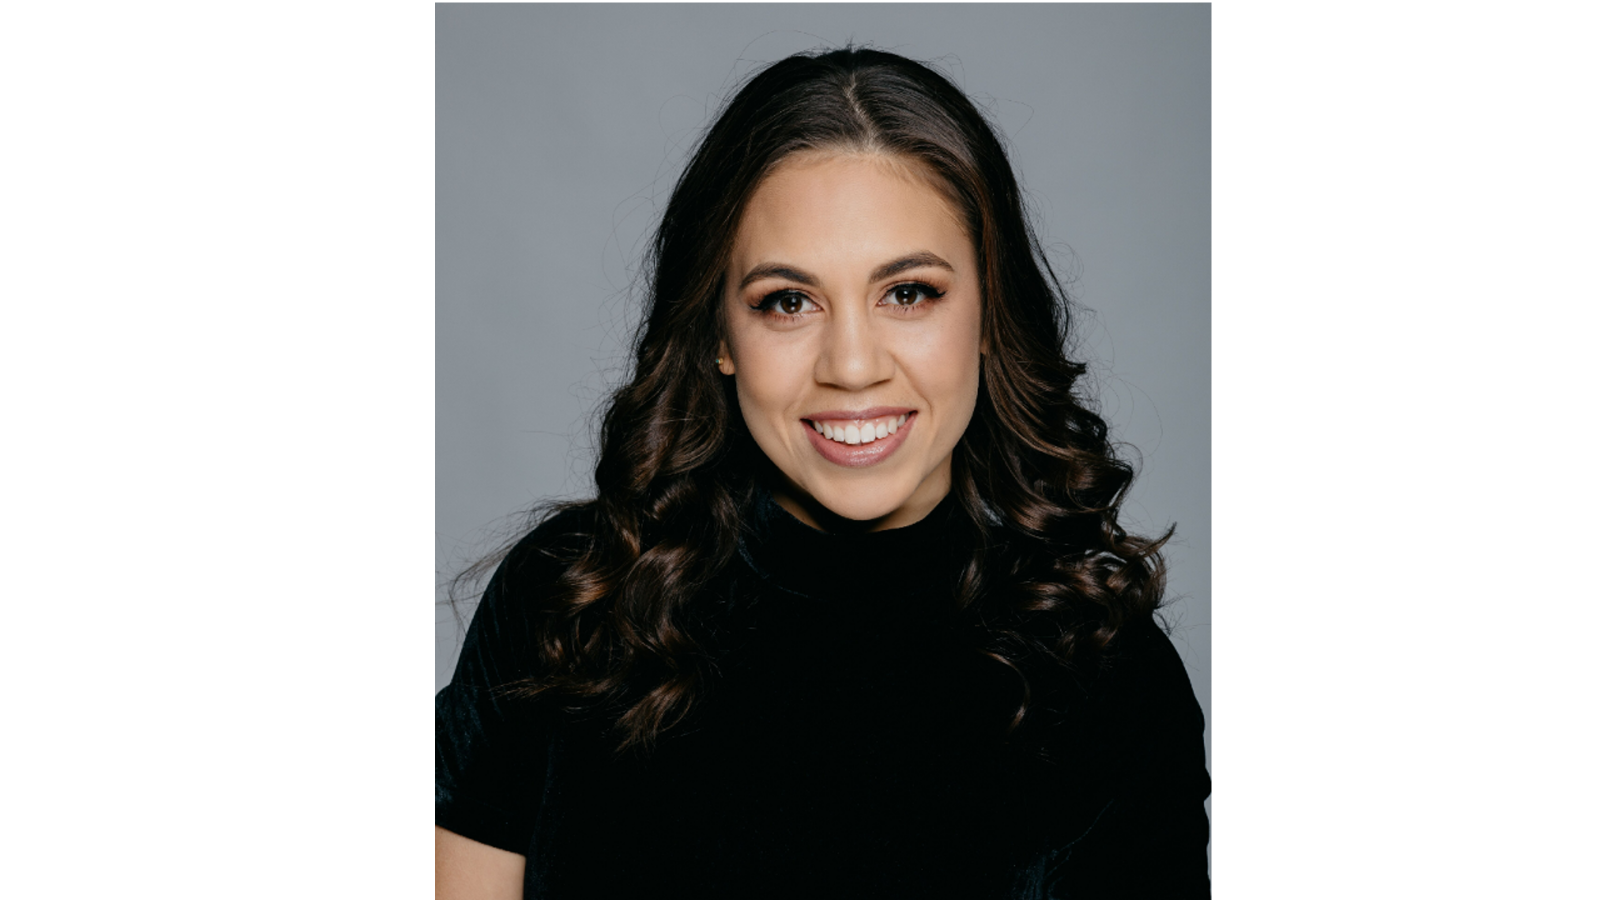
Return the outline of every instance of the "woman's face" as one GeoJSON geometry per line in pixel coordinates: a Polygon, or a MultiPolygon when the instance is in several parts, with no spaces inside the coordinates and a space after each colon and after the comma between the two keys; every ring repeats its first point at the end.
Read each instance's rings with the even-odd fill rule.
{"type": "Polygon", "coordinates": [[[881,530],[909,525],[925,516],[950,490],[952,453],[973,415],[978,394],[981,338],[981,297],[974,247],[955,211],[914,164],[882,155],[807,152],[786,158],[754,193],[738,226],[725,283],[726,344],[720,348],[722,373],[734,376],[740,408],[753,438],[785,478],[776,491],[778,503],[813,527],[826,527],[829,513],[881,530]]]}

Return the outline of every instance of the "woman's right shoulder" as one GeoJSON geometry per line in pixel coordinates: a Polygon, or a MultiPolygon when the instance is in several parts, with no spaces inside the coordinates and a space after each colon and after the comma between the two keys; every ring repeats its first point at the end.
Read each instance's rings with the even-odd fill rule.
{"type": "Polygon", "coordinates": [[[569,504],[558,508],[507,550],[490,578],[471,617],[452,683],[493,688],[530,677],[540,672],[538,625],[560,591],[559,580],[593,542],[597,518],[593,504],[569,504]]]}
{"type": "Polygon", "coordinates": [[[590,548],[595,540],[598,513],[594,502],[563,504],[546,516],[541,522],[513,544],[500,561],[485,592],[485,600],[492,594],[501,595],[544,586],[558,578],[590,548]]]}
{"type": "Polygon", "coordinates": [[[463,656],[480,651],[496,657],[527,655],[535,645],[536,623],[560,592],[559,581],[593,543],[597,516],[592,503],[560,506],[504,552],[483,590],[472,616],[463,648],[463,656]]]}

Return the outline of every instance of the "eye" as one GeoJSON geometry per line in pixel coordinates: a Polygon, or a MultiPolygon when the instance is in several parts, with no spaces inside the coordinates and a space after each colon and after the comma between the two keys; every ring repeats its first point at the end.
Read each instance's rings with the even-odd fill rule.
{"type": "Polygon", "coordinates": [[[943,292],[939,291],[924,283],[908,282],[891,287],[884,301],[890,305],[903,308],[917,306],[928,300],[936,300],[944,296],[943,292]]]}
{"type": "Polygon", "coordinates": [[[798,291],[792,290],[780,290],[767,295],[753,309],[761,312],[785,316],[797,316],[814,306],[814,302],[798,291]]]}

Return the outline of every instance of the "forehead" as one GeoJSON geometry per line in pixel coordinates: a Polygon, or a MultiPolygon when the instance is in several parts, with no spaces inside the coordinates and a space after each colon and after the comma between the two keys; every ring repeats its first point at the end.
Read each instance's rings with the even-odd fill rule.
{"type": "Polygon", "coordinates": [[[971,253],[971,244],[960,216],[942,191],[938,178],[917,162],[883,153],[809,152],[794,154],[779,163],[757,188],[743,212],[733,248],[734,264],[753,262],[750,256],[778,255],[824,257],[888,255],[919,249],[951,254],[971,253]]]}

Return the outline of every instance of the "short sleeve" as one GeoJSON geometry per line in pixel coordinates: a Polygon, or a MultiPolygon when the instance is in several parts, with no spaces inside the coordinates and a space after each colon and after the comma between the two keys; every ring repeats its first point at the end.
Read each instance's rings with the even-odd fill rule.
{"type": "Polygon", "coordinates": [[[552,551],[570,518],[563,514],[540,528],[513,548],[489,582],[469,628],[452,681],[436,695],[436,825],[463,836],[508,851],[527,854],[543,791],[546,755],[553,723],[541,705],[507,694],[506,686],[538,674],[539,661],[531,625],[562,568],[560,553],[552,551]]]}
{"type": "Polygon", "coordinates": [[[1208,852],[1209,826],[1204,804],[1211,791],[1203,741],[1204,719],[1183,664],[1167,637],[1151,625],[1130,633],[1118,657],[1090,693],[1092,746],[1077,757],[1099,775],[1103,790],[1092,826],[1068,843],[1054,848],[1044,867],[1048,873],[1043,898],[1209,898],[1208,852]]]}

